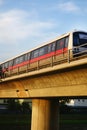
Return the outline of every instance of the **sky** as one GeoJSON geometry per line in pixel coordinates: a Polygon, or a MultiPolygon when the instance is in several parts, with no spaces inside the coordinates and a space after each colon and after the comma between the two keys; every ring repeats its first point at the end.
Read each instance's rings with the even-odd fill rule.
{"type": "Polygon", "coordinates": [[[60,35],[73,30],[75,29],[79,30],[83,30],[86,31],[87,29],[87,0],[40,0],[0,0],[0,63],[11,58],[26,52],[46,42],[55,38],[60,35]]]}

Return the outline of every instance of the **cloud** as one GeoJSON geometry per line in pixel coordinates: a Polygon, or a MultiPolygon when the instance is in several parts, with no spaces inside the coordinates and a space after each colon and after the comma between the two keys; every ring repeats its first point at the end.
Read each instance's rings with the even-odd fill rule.
{"type": "Polygon", "coordinates": [[[40,36],[41,33],[43,33],[44,29],[49,29],[53,27],[54,25],[53,23],[45,21],[41,21],[36,19],[34,19],[36,15],[36,13],[34,12],[30,12],[30,13],[20,10],[10,10],[10,11],[2,13],[0,13],[0,45],[1,43],[10,44],[15,43],[23,39],[28,38],[32,36],[40,36]]]}
{"type": "Polygon", "coordinates": [[[68,2],[64,3],[59,3],[57,7],[59,10],[70,12],[75,12],[78,11],[76,12],[80,11],[80,9],[75,3],[71,2],[68,2]]]}
{"type": "Polygon", "coordinates": [[[0,58],[1,56],[0,60],[3,61],[3,60],[21,53],[30,48],[32,48],[36,46],[35,44],[39,44],[41,42],[46,40],[43,39],[47,39],[48,35],[48,31],[50,35],[51,34],[53,33],[49,31],[55,26],[54,22],[48,21],[43,21],[38,18],[38,16],[37,12],[33,11],[29,12],[21,10],[19,10],[13,9],[15,10],[11,10],[1,13],[0,14],[0,47],[0,58]]]}

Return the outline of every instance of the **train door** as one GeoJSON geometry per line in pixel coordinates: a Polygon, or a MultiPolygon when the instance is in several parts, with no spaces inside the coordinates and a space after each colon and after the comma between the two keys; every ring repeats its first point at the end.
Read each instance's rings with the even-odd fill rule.
{"type": "Polygon", "coordinates": [[[78,52],[79,54],[79,44],[80,46],[79,40],[78,33],[74,33],[73,36],[73,53],[75,56],[78,52]]]}

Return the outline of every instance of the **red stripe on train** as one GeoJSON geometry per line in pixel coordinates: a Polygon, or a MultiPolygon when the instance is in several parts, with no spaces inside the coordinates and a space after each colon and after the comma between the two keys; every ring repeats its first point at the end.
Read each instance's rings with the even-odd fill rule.
{"type": "Polygon", "coordinates": [[[38,57],[27,61],[25,61],[19,64],[12,66],[11,65],[8,69],[10,70],[15,69],[22,66],[26,65],[30,63],[33,63],[39,60],[48,58],[52,56],[63,54],[67,52],[67,48],[63,48],[63,49],[52,52],[38,57]]]}

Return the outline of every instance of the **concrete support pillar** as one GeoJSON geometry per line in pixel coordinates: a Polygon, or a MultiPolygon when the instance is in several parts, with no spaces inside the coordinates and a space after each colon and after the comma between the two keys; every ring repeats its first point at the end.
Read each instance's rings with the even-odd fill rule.
{"type": "Polygon", "coordinates": [[[59,130],[59,105],[58,100],[54,99],[32,99],[32,119],[31,130],[59,130]]]}

